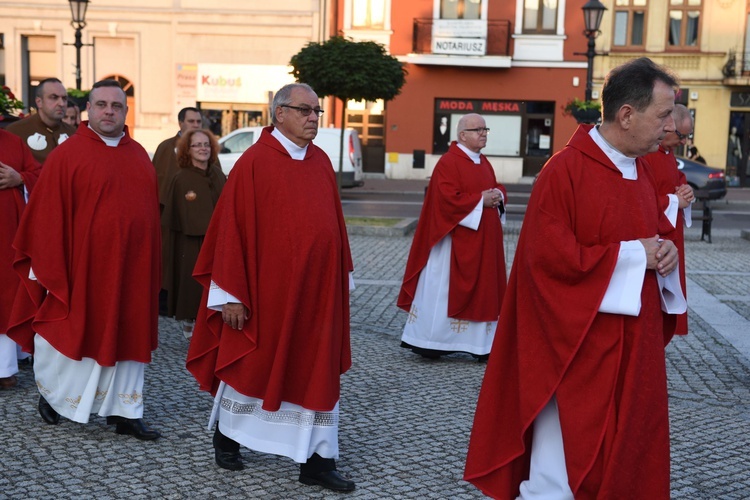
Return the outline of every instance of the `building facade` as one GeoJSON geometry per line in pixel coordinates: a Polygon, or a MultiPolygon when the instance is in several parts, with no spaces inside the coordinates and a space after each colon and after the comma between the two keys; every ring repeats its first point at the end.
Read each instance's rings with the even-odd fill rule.
{"type": "MultiPolygon", "coordinates": [[[[587,0],[417,0],[397,3],[387,0],[342,0],[341,4],[356,6],[390,12],[390,22],[360,30],[340,18],[347,36],[362,36],[381,41],[390,35],[387,45],[391,53],[404,62],[409,73],[402,94],[385,105],[383,124],[385,159],[382,172],[391,178],[427,178],[448,143],[455,138],[455,123],[465,112],[478,112],[486,116],[491,132],[485,152],[502,182],[517,182],[535,175],[549,156],[564,146],[577,125],[562,109],[571,98],[584,99],[587,63],[582,8],[587,0]]],[[[740,0],[602,0],[606,6],[593,65],[593,97],[597,100],[605,74],[611,69],[632,58],[646,56],[672,69],[682,81],[678,101],[687,105],[695,117],[695,130],[691,139],[711,166],[726,168],[730,184],[748,185],[750,178],[750,1],[740,0]]]]}
{"type": "MultiPolygon", "coordinates": [[[[118,78],[128,93],[129,105],[128,123],[134,136],[151,152],[161,140],[173,135],[177,129],[176,114],[182,107],[199,105],[209,119],[211,127],[219,136],[239,126],[268,123],[269,93],[292,80],[288,65],[292,56],[308,43],[324,40],[329,35],[332,12],[329,0],[288,0],[272,3],[255,0],[215,0],[208,2],[192,0],[90,0],[82,34],[81,65],[82,89],[89,89],[96,80],[111,77],[118,78]]],[[[47,77],[59,77],[67,88],[74,88],[76,79],[76,54],[69,2],[65,0],[27,0],[23,2],[0,2],[0,83],[9,86],[27,105],[34,102],[33,93],[37,83],[47,77]]]]}

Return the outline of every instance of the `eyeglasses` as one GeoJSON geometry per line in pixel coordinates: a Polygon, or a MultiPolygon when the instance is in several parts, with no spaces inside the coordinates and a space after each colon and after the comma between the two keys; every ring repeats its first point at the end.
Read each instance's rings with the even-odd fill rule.
{"type": "Polygon", "coordinates": [[[487,134],[490,130],[490,128],[484,127],[480,127],[478,128],[464,129],[461,131],[468,132],[476,132],[480,134],[487,134]]]}
{"type": "Polygon", "coordinates": [[[195,144],[191,144],[190,147],[193,148],[209,148],[211,147],[210,143],[197,143],[195,144]]]}
{"type": "Polygon", "coordinates": [[[682,134],[679,130],[675,129],[675,133],[681,142],[682,141],[688,139],[688,137],[690,134],[691,133],[686,134],[682,134]]]}
{"type": "Polygon", "coordinates": [[[294,109],[300,112],[303,116],[308,117],[313,111],[319,118],[325,111],[318,107],[316,108],[306,107],[308,106],[301,107],[289,105],[282,105],[279,107],[284,107],[294,109]]]}

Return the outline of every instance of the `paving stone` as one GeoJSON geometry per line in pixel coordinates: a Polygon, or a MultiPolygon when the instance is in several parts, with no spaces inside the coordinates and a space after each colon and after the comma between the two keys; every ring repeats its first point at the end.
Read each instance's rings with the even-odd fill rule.
{"type": "MultiPolygon", "coordinates": [[[[18,385],[14,390],[0,391],[0,438],[4,447],[0,459],[0,498],[95,498],[99,499],[266,498],[344,498],[337,494],[298,483],[298,466],[291,460],[241,449],[246,469],[240,472],[225,471],[214,466],[210,432],[206,427],[213,399],[200,391],[183,365],[188,345],[177,322],[160,317],[160,345],[146,371],[145,420],[163,433],[163,439],[147,443],[115,434],[102,417],[93,416],[86,426],[64,420],[58,427],[45,424],[37,413],[38,394],[30,367],[21,368],[18,385]]],[[[412,238],[351,235],[357,285],[351,296],[353,368],[342,377],[339,471],[357,481],[357,490],[346,498],[376,499],[389,498],[482,499],[481,492],[461,479],[477,397],[486,365],[467,355],[451,355],[438,360],[424,360],[398,345],[406,316],[395,304],[412,238]]],[[[704,319],[691,313],[689,336],[676,338],[666,349],[672,444],[672,497],[676,499],[745,499],[750,497],[750,361],[704,319]]],[[[735,232],[714,231],[712,244],[700,241],[700,229],[686,232],[686,260],[688,277],[745,319],[750,321],[750,243],[735,232]]],[[[510,224],[506,229],[505,246],[509,271],[515,251],[519,224],[510,224]]]]}

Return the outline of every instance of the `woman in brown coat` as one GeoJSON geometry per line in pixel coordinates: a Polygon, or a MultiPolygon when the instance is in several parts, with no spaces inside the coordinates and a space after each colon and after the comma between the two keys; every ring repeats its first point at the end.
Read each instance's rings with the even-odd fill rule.
{"type": "Polygon", "coordinates": [[[162,227],[168,229],[163,236],[166,240],[167,250],[164,262],[164,285],[168,292],[168,315],[182,321],[184,334],[188,339],[192,334],[193,324],[197,314],[203,287],[192,278],[192,272],[214,209],[226,180],[218,161],[219,146],[215,136],[207,129],[187,131],[177,143],[177,159],[180,169],[171,179],[164,202],[162,217],[162,227]]]}

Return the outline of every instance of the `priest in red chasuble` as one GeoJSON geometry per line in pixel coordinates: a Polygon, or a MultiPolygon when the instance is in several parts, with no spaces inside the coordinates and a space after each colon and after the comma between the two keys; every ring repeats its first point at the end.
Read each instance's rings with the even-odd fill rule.
{"type": "Polygon", "coordinates": [[[188,353],[187,366],[202,388],[216,397],[208,428],[218,419],[213,439],[216,465],[229,470],[244,469],[239,450],[240,444],[253,450],[287,456],[300,464],[299,482],[338,491],[352,491],[356,484],[337,472],[340,377],[351,365],[349,334],[349,291],[352,260],[334,173],[329,157],[314,144],[321,111],[316,93],[306,84],[290,84],[277,91],[272,104],[273,125],[264,129],[258,142],[245,152],[234,167],[216,205],[193,275],[204,286],[204,293],[188,353]]]}
{"type": "Polygon", "coordinates": [[[439,160],[431,177],[406,267],[403,283],[398,299],[398,306],[409,313],[402,337],[402,346],[410,349],[424,357],[435,358],[454,352],[467,352],[483,360],[489,355],[506,286],[506,273],[503,243],[503,231],[505,188],[497,182],[494,171],[486,157],[480,153],[487,143],[489,130],[482,116],[473,113],[462,116],[457,124],[457,139],[439,160]]]}
{"type": "MultiPolygon", "coordinates": [[[[675,131],[667,134],[659,147],[658,151],[648,154],[644,158],[656,183],[660,206],[665,212],[675,229],[673,233],[668,233],[667,237],[674,241],[681,255],[684,255],[684,227],[692,226],[692,215],[691,204],[695,199],[692,188],[688,185],[684,174],[678,169],[674,149],[686,141],[693,131],[693,119],[686,107],[681,104],[676,104],[673,114],[675,122],[675,131]]],[[[677,327],[673,334],[682,335],[687,334],[688,330],[687,312],[677,317],[677,327]]],[[[683,291],[686,290],[686,275],[684,258],[680,258],[679,277],[683,291]]],[[[665,340],[666,345],[672,337],[668,336],[665,340]]]]}
{"type": "Polygon", "coordinates": [[[34,373],[41,396],[37,405],[41,416],[48,424],[58,424],[61,416],[79,423],[87,423],[92,412],[106,418],[119,434],[126,434],[142,440],[154,440],[161,435],[143,422],[144,400],[143,393],[144,369],[157,345],[158,296],[160,272],[160,230],[156,177],[146,151],[130,137],[125,122],[127,112],[126,95],[115,80],[104,80],[94,84],[87,107],[89,120],[81,123],[76,133],[50,154],[24,213],[13,244],[16,251],[14,267],[21,281],[14,303],[8,334],[28,352],[34,352],[34,373]]]}
{"type": "MultiPolygon", "coordinates": [[[[662,287],[681,293],[671,277],[679,258],[675,243],[660,236],[672,228],[659,206],[654,183],[640,157],[656,150],[667,133],[674,131],[673,112],[676,80],[668,71],[641,57],[610,71],[602,90],[603,122],[598,126],[581,125],[564,149],[555,154],[544,167],[532,191],[520,236],[492,351],[481,388],[470,441],[464,478],[492,497],[506,499],[558,498],[562,499],[627,498],[669,499],[670,493],[669,427],[664,342],[664,314],[660,297],[662,287]]],[[[665,303],[666,310],[684,312],[684,300],[680,304],[665,303]]]]}
{"type": "Polygon", "coordinates": [[[0,215],[0,278],[0,353],[0,389],[9,388],[17,385],[18,359],[17,344],[6,335],[10,314],[19,280],[12,266],[15,253],[12,244],[26,201],[40,174],[40,165],[33,156],[31,151],[20,137],[0,129],[0,215]]]}

